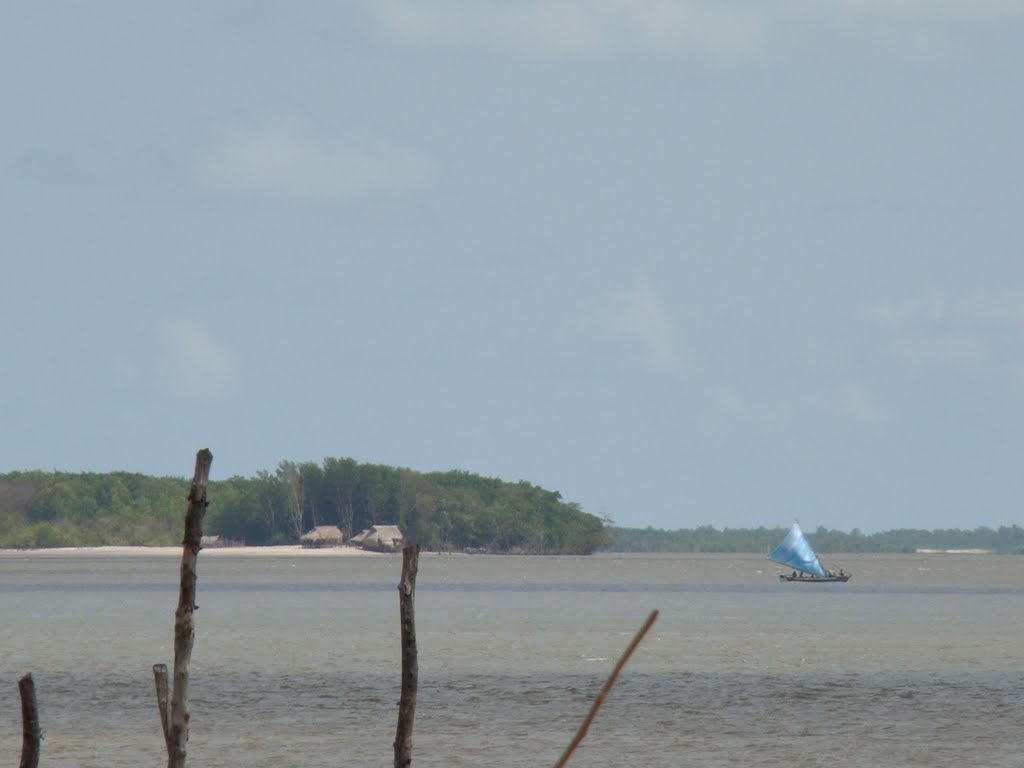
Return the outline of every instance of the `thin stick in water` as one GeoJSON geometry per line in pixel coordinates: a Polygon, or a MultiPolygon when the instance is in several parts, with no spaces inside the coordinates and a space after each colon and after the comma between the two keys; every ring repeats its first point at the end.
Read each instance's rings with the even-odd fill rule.
{"type": "Polygon", "coordinates": [[[575,736],[555,766],[555,768],[563,768],[575,750],[582,741],[597,713],[614,684],[622,669],[637,647],[658,617],[658,610],[653,610],[643,625],[638,631],[618,662],[596,698],[589,712],[575,736]]]}

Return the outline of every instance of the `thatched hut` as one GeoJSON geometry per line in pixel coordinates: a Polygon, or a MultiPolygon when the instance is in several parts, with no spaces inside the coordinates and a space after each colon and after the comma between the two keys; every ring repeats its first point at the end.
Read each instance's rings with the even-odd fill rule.
{"type": "Polygon", "coordinates": [[[404,542],[404,536],[397,525],[374,525],[351,538],[350,543],[366,549],[378,551],[393,552],[400,550],[404,542]]]}
{"type": "Polygon", "coordinates": [[[336,526],[316,526],[300,537],[300,544],[304,547],[312,548],[341,546],[344,541],[344,533],[336,526]]]}

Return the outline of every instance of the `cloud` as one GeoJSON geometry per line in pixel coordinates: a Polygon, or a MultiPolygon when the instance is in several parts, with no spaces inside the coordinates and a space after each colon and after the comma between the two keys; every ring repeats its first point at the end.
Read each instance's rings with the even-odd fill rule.
{"type": "Polygon", "coordinates": [[[1024,294],[1009,292],[977,292],[964,297],[955,309],[958,315],[962,315],[966,322],[983,327],[1011,330],[1024,330],[1024,294]]]}
{"type": "Polygon", "coordinates": [[[864,313],[874,324],[883,329],[894,330],[934,323],[943,320],[948,314],[949,301],[943,292],[933,291],[929,296],[900,300],[885,299],[874,302],[865,308],[864,313]]]}
{"type": "Polygon", "coordinates": [[[836,0],[826,3],[802,0],[767,3],[702,0],[529,0],[511,3],[500,0],[440,0],[426,4],[405,0],[376,0],[365,7],[386,37],[407,44],[501,50],[514,53],[556,55],[599,55],[640,52],[667,55],[690,54],[719,59],[748,59],[840,39],[887,48],[913,56],[932,55],[946,44],[955,43],[963,20],[986,21],[1024,17],[1024,4],[1008,0],[980,0],[968,3],[957,0],[836,0]]]}
{"type": "Polygon", "coordinates": [[[806,12],[821,8],[829,12],[881,18],[907,17],[926,20],[931,19],[1004,18],[1024,16],[1024,11],[1017,0],[975,0],[967,4],[959,0],[833,0],[825,4],[811,0],[794,0],[788,6],[806,12]]]}
{"type": "Polygon", "coordinates": [[[646,275],[639,275],[632,287],[615,297],[609,319],[609,327],[614,335],[629,340],[651,367],[665,370],[678,369],[682,362],[677,346],[674,327],[667,311],[651,280],[646,275]]]}
{"type": "Polygon", "coordinates": [[[980,369],[990,363],[989,345],[986,339],[980,335],[961,333],[947,333],[930,335],[921,333],[899,335],[890,341],[889,350],[898,361],[909,368],[939,368],[964,371],[980,369]]]}
{"type": "Polygon", "coordinates": [[[893,411],[864,383],[854,380],[832,383],[813,382],[811,388],[803,389],[793,384],[782,387],[767,387],[752,377],[744,392],[733,386],[721,386],[711,392],[711,403],[719,428],[742,424],[745,431],[769,436],[773,443],[791,447],[816,435],[835,434],[838,428],[862,434],[878,434],[893,419],[893,411]]]}
{"type": "Polygon", "coordinates": [[[757,47],[762,33],[761,15],[749,7],[728,4],[666,0],[639,3],[628,0],[537,0],[513,3],[484,0],[473,2],[446,0],[425,4],[401,0],[385,0],[371,4],[368,8],[385,34],[400,42],[502,49],[507,51],[549,54],[598,54],[644,49],[671,51],[687,50],[719,55],[738,55],[757,47]]]}
{"type": "Polygon", "coordinates": [[[234,381],[234,365],[231,353],[213,338],[207,329],[201,322],[184,316],[164,319],[161,329],[161,356],[157,364],[158,387],[168,395],[182,399],[199,400],[225,395],[231,391],[234,381]]]}
{"type": "Polygon", "coordinates": [[[739,416],[744,415],[747,411],[747,401],[741,392],[736,388],[729,386],[721,386],[713,394],[713,399],[719,412],[731,416],[739,416]]]}
{"type": "Polygon", "coordinates": [[[843,418],[854,425],[866,427],[874,427],[884,424],[889,418],[888,409],[884,408],[872,391],[862,383],[851,381],[842,384],[836,388],[832,394],[832,408],[843,418]]]}
{"type": "Polygon", "coordinates": [[[981,331],[992,330],[1013,331],[1024,330],[1024,292],[1014,291],[976,291],[955,295],[936,289],[925,295],[897,300],[887,298],[871,303],[864,308],[864,316],[881,330],[896,331],[950,329],[981,331]]]}
{"type": "Polygon", "coordinates": [[[1010,346],[1024,329],[1024,294],[1010,291],[979,291],[956,295],[937,290],[919,297],[900,300],[885,299],[872,304],[865,309],[865,316],[882,333],[884,343],[892,356],[902,364],[912,368],[940,368],[964,371],[999,366],[999,358],[1011,354],[1010,346]]]}
{"type": "Polygon", "coordinates": [[[205,188],[231,194],[297,202],[351,202],[405,193],[422,185],[432,173],[431,163],[418,151],[378,138],[356,138],[317,134],[297,124],[235,125],[221,129],[211,145],[197,159],[193,168],[196,181],[205,188]]]}

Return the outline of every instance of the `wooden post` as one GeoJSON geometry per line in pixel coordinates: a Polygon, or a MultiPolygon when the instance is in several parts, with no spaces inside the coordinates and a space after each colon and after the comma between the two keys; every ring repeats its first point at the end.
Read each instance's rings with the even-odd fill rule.
{"type": "Polygon", "coordinates": [[[175,617],[173,686],[169,701],[167,697],[166,666],[154,665],[154,676],[168,755],[168,768],[184,768],[189,730],[188,687],[189,663],[194,640],[194,612],[198,607],[195,602],[197,576],[196,563],[201,546],[202,524],[207,505],[207,487],[213,456],[207,448],[197,452],[194,477],[189,494],[189,506],[186,514],[180,577],[179,601],[175,617]],[[165,715],[165,707],[160,701],[167,702],[165,715]]]}
{"type": "Polygon", "coordinates": [[[412,760],[412,734],[418,683],[418,663],[415,633],[414,605],[415,585],[418,568],[418,556],[420,548],[418,544],[403,548],[403,562],[401,580],[398,586],[400,598],[401,650],[402,660],[402,680],[398,722],[394,744],[394,768],[410,768],[412,760]]]}
{"type": "Polygon", "coordinates": [[[40,746],[42,737],[37,708],[34,682],[30,673],[22,677],[19,681],[19,690],[21,698],[21,704],[23,724],[23,741],[20,768],[37,768],[39,761],[40,746]]]}

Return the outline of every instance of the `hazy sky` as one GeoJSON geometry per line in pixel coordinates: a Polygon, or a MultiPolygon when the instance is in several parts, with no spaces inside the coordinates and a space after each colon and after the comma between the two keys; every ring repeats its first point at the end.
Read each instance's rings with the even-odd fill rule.
{"type": "Polygon", "coordinates": [[[531,481],[625,526],[785,526],[796,516],[806,528],[974,527],[1024,523],[1024,3],[1013,0],[733,0],[494,0],[158,3],[133,1],[0,4],[0,430],[0,472],[29,469],[191,476],[196,449],[212,449],[214,480],[327,457],[531,481]]]}

